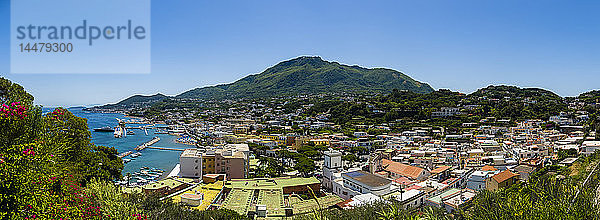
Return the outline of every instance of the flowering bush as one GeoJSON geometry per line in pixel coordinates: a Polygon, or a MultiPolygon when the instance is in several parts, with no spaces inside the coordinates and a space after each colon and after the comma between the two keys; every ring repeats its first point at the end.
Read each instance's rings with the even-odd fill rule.
{"type": "Polygon", "coordinates": [[[31,144],[19,145],[4,149],[0,158],[0,189],[2,193],[0,199],[1,206],[0,213],[0,219],[8,218],[13,219],[102,219],[100,207],[94,202],[93,196],[88,195],[74,178],[54,162],[55,156],[51,154],[39,153],[40,143],[31,144]]]}
{"type": "Polygon", "coordinates": [[[27,110],[26,106],[21,104],[21,102],[12,102],[8,105],[3,103],[1,107],[0,105],[0,118],[4,119],[8,119],[12,118],[17,119],[23,119],[27,117],[26,110],[27,110]]]}

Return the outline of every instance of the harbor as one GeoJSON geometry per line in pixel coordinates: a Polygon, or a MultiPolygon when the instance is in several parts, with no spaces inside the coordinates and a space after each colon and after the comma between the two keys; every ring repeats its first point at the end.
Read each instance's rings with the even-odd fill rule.
{"type": "Polygon", "coordinates": [[[116,183],[117,185],[128,186],[134,186],[143,185],[159,180],[163,175],[165,171],[161,169],[156,168],[142,167],[136,172],[132,173],[128,173],[128,175],[125,175],[122,181],[117,181],[116,183]]]}
{"type": "MultiPolygon", "coordinates": [[[[178,136],[168,134],[168,126],[161,124],[149,124],[138,123],[123,114],[117,113],[101,113],[80,111],[81,109],[74,108],[69,110],[77,116],[86,118],[94,144],[98,145],[114,147],[119,153],[119,157],[123,159],[124,167],[121,175],[125,176],[140,172],[141,168],[146,167],[169,171],[173,169],[178,162],[179,156],[184,149],[194,147],[177,141],[178,136]],[[114,138],[114,127],[118,125],[119,121],[127,121],[126,131],[134,130],[135,135],[129,135],[119,138],[114,138]],[[136,152],[135,148],[153,141],[152,145],[145,146],[145,150],[137,152],[140,155],[131,156],[136,152]],[[95,128],[109,127],[110,130],[104,132],[100,131],[94,131],[95,128]],[[147,130],[147,136],[144,131],[147,130]]],[[[132,179],[132,183],[137,181],[132,179]]]]}

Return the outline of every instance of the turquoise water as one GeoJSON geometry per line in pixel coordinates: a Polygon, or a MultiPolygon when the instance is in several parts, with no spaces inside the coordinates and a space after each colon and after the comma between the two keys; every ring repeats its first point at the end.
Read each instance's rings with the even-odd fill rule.
{"type": "MultiPolygon", "coordinates": [[[[130,151],[135,152],[134,148],[139,145],[149,141],[156,136],[162,139],[153,145],[157,147],[178,148],[180,149],[193,148],[193,146],[177,143],[175,142],[176,136],[165,134],[154,134],[155,129],[148,129],[148,135],[145,135],[143,130],[133,129],[136,135],[128,135],[122,138],[115,138],[112,132],[94,132],[93,129],[108,126],[113,127],[117,125],[116,118],[123,119],[127,119],[123,114],[107,113],[93,113],[82,111],[81,108],[68,108],[75,116],[86,118],[88,123],[88,127],[92,135],[92,142],[97,145],[115,147],[119,153],[130,151]]],[[[167,173],[171,171],[178,162],[181,151],[175,151],[151,149],[145,149],[141,151],[142,155],[131,161],[125,164],[122,174],[138,172],[141,167],[145,167],[162,169],[167,173]]],[[[45,108],[44,111],[45,112],[54,110],[45,108]]],[[[140,124],[133,124],[132,126],[136,127],[140,124]]]]}

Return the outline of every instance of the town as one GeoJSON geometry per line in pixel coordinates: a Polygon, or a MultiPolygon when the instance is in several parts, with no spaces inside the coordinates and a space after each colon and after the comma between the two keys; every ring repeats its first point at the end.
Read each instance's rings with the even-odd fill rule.
{"type": "MultiPolygon", "coordinates": [[[[310,213],[322,209],[346,210],[378,202],[395,201],[407,210],[432,206],[452,214],[468,206],[481,191],[495,191],[519,184],[528,184],[530,177],[558,167],[574,170],[573,165],[584,160],[600,148],[600,140],[596,138],[597,118],[595,110],[600,104],[592,93],[584,94],[577,98],[556,98],[540,90],[501,86],[491,86],[469,95],[443,90],[426,95],[419,95],[404,91],[396,91],[386,96],[339,94],[259,99],[244,99],[219,101],[193,100],[164,100],[152,103],[152,108],[136,105],[110,110],[124,112],[167,124],[171,134],[189,136],[190,148],[182,152],[178,163],[166,178],[143,185],[122,182],[124,193],[140,192],[158,195],[197,210],[218,209],[224,208],[252,218],[282,218],[310,213]],[[396,96],[406,100],[417,100],[411,103],[393,103],[396,96]],[[439,106],[434,100],[443,100],[439,106]]],[[[599,173],[594,166],[589,175],[599,173]]]]}

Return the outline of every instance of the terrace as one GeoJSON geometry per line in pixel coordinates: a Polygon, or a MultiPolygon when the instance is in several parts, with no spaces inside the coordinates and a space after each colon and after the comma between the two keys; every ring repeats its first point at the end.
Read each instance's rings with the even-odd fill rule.
{"type": "Polygon", "coordinates": [[[226,188],[241,189],[257,189],[261,190],[270,189],[279,189],[287,187],[300,186],[314,184],[320,184],[320,181],[313,177],[308,178],[286,178],[264,179],[243,179],[228,181],[225,186],[226,188]]]}
{"type": "Polygon", "coordinates": [[[260,190],[259,194],[258,195],[257,204],[266,205],[267,207],[267,212],[268,210],[267,216],[271,217],[272,216],[285,216],[285,212],[284,208],[285,206],[284,202],[283,193],[281,189],[277,190],[260,190]]]}
{"type": "Polygon", "coordinates": [[[338,203],[344,200],[335,195],[327,195],[323,197],[317,198],[318,204],[314,199],[304,200],[300,198],[295,196],[291,196],[288,200],[289,204],[292,206],[294,215],[303,214],[311,212],[315,210],[326,208],[333,206],[338,203]]]}
{"type": "Polygon", "coordinates": [[[246,215],[251,204],[251,200],[254,192],[253,190],[245,189],[232,189],[231,191],[223,203],[222,208],[229,209],[230,209],[237,212],[242,215],[246,215]]]}
{"type": "Polygon", "coordinates": [[[181,196],[185,194],[203,194],[204,196],[202,202],[199,206],[191,207],[192,209],[201,210],[199,211],[205,210],[211,205],[213,200],[218,196],[223,187],[223,181],[218,181],[210,184],[203,184],[199,185],[194,188],[177,195],[172,198],[173,202],[177,203],[181,202],[181,196]]]}

